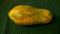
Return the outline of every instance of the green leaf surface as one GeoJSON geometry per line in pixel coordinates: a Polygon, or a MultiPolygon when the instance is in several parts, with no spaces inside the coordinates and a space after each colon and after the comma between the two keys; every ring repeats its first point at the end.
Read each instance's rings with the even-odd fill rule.
{"type": "Polygon", "coordinates": [[[60,27],[60,0],[0,0],[0,34],[59,34],[58,31],[60,27]],[[42,24],[31,26],[25,26],[17,25],[11,20],[10,19],[8,16],[8,12],[15,6],[17,5],[30,5],[34,7],[46,9],[50,10],[53,15],[53,20],[48,24],[43,24],[42,26],[42,24]]]}

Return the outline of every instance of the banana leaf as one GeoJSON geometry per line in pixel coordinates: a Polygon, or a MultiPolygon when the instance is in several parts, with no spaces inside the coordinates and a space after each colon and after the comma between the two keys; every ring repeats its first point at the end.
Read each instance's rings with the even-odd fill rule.
{"type": "Polygon", "coordinates": [[[58,33],[59,31],[60,26],[59,28],[60,24],[59,26],[60,23],[60,0],[0,0],[0,34],[60,34],[58,33]],[[48,24],[40,24],[36,25],[26,26],[16,25],[8,16],[8,12],[15,6],[17,5],[29,5],[37,8],[41,8],[50,10],[51,14],[52,12],[53,17],[52,21],[48,24]]]}

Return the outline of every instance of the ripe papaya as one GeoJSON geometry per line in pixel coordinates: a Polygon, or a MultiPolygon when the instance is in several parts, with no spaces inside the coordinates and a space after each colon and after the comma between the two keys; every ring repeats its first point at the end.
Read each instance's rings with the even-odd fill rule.
{"type": "Polygon", "coordinates": [[[14,23],[18,24],[19,25],[28,25],[41,24],[45,24],[49,23],[52,19],[52,15],[50,11],[46,9],[36,8],[31,6],[25,5],[20,5],[16,6],[9,11],[8,15],[11,20],[15,22],[14,23]]]}

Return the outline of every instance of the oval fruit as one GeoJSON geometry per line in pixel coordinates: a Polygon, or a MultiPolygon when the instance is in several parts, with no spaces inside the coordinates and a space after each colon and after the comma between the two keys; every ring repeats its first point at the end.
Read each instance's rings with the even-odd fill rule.
{"type": "Polygon", "coordinates": [[[13,22],[19,25],[28,25],[41,24],[45,24],[49,23],[52,19],[52,15],[50,11],[46,9],[36,8],[31,6],[25,5],[20,5],[16,6],[10,10],[10,12],[8,14],[9,18],[13,21],[15,21],[13,22]]]}

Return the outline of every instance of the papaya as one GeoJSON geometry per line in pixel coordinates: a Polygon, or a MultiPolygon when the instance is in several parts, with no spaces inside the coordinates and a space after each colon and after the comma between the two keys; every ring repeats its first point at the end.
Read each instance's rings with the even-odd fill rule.
{"type": "Polygon", "coordinates": [[[52,16],[53,17],[51,12],[50,11],[46,9],[38,8],[27,5],[19,5],[14,7],[9,11],[8,15],[11,20],[16,24],[21,25],[29,25],[42,24],[46,24],[48,23],[52,20],[52,16]]]}

